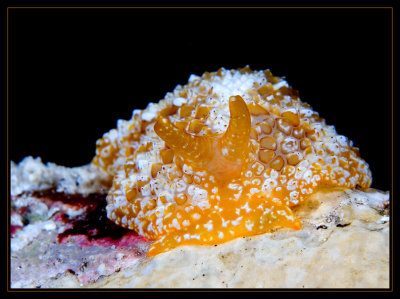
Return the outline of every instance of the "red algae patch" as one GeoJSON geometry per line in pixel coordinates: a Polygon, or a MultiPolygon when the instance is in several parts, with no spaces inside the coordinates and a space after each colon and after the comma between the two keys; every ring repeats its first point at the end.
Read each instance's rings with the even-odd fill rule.
{"type": "Polygon", "coordinates": [[[32,287],[31,283],[47,282],[49,278],[58,277],[67,273],[73,274],[81,285],[85,285],[98,280],[100,276],[111,275],[120,269],[134,265],[141,259],[145,257],[151,242],[133,231],[117,225],[106,217],[105,207],[106,203],[104,194],[91,194],[87,195],[77,194],[67,194],[51,189],[12,196],[12,214],[14,218],[12,228],[12,242],[13,256],[11,260],[12,274],[11,280],[13,287],[32,287]],[[38,268],[43,269],[38,273],[34,270],[38,268]]]}
{"type": "Polygon", "coordinates": [[[105,209],[106,203],[104,194],[90,194],[86,196],[79,194],[68,194],[57,192],[53,189],[37,192],[33,192],[33,196],[41,199],[49,208],[62,205],[65,207],[55,214],[52,218],[57,222],[62,223],[65,229],[56,236],[59,243],[69,243],[74,242],[81,247],[86,247],[96,245],[106,247],[117,246],[124,247],[137,245],[138,243],[149,242],[146,238],[140,236],[135,232],[117,225],[106,217],[106,213],[105,209]],[[82,209],[81,213],[71,216],[61,211],[64,209],[70,209],[77,210],[82,209]]]}
{"type": "Polygon", "coordinates": [[[61,233],[62,237],[58,236],[60,243],[64,244],[73,242],[82,248],[89,247],[94,245],[106,247],[123,247],[134,246],[143,243],[150,242],[142,236],[140,236],[135,232],[129,231],[117,239],[110,237],[103,237],[94,239],[90,239],[87,235],[81,234],[72,235],[64,236],[66,235],[61,233]]]}

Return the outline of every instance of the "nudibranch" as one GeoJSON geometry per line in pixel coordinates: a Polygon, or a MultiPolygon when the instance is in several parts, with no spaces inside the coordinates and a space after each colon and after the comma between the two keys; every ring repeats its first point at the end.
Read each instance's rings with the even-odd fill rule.
{"type": "Polygon", "coordinates": [[[131,120],[118,120],[117,127],[108,132],[97,142],[96,155],[92,162],[106,171],[112,179],[112,186],[107,197],[107,216],[117,224],[135,231],[154,242],[148,253],[148,257],[182,245],[218,244],[235,238],[268,232],[280,226],[297,230],[301,228],[301,224],[291,209],[312,194],[322,185],[340,186],[346,188],[369,188],[372,179],[368,164],[359,155],[359,151],[347,137],[337,134],[334,127],[326,125],[324,120],[307,104],[301,101],[297,91],[291,88],[284,79],[273,76],[270,71],[253,71],[247,66],[237,70],[220,69],[216,72],[190,76],[188,84],[184,86],[179,85],[157,104],[151,103],[143,110],[134,110],[131,120]]]}

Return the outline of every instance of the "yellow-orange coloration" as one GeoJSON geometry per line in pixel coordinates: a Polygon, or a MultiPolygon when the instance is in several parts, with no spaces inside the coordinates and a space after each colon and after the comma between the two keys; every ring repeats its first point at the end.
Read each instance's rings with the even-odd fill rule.
{"type": "Polygon", "coordinates": [[[134,111],[131,121],[118,121],[118,128],[107,133],[98,141],[94,163],[109,173],[113,183],[108,195],[107,215],[113,221],[154,241],[147,255],[151,256],[182,245],[199,244],[216,244],[239,237],[264,233],[279,227],[301,229],[301,223],[292,212],[292,208],[316,191],[319,185],[368,188],[372,179],[368,166],[359,156],[358,151],[346,137],[337,134],[308,104],[301,102],[296,91],[287,86],[286,82],[268,72],[251,71],[248,66],[240,70],[230,70],[221,69],[214,73],[206,73],[201,77],[192,76],[187,85],[178,87],[157,104],[152,104],[143,111],[134,111]]]}
{"type": "MultiPolygon", "coordinates": [[[[216,177],[219,182],[225,181],[229,181],[234,177],[239,177],[244,164],[248,159],[251,119],[246,104],[240,96],[232,96],[229,101],[231,120],[228,128],[223,136],[198,136],[190,134],[174,125],[166,118],[160,117],[154,125],[154,130],[160,138],[162,138],[171,149],[185,161],[190,163],[191,167],[201,170],[205,170],[216,177]]],[[[198,109],[197,111],[207,111],[209,109],[198,109]]]]}

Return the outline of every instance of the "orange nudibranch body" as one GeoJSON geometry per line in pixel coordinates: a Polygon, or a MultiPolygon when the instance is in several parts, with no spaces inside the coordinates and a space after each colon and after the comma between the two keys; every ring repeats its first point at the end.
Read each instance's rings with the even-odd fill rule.
{"type": "Polygon", "coordinates": [[[149,257],[179,246],[195,244],[201,245],[221,243],[239,237],[260,234],[279,227],[301,229],[301,223],[293,213],[292,208],[314,193],[319,185],[369,188],[372,179],[368,164],[359,157],[358,151],[346,137],[336,133],[334,127],[326,125],[324,120],[307,104],[300,101],[297,92],[289,87],[286,81],[273,76],[269,71],[252,71],[247,67],[240,70],[229,70],[221,69],[214,73],[206,73],[200,77],[192,75],[187,85],[178,87],[157,104],[152,103],[143,111],[135,110],[130,121],[119,120],[117,128],[107,133],[98,141],[94,163],[109,173],[113,183],[107,198],[107,216],[118,224],[131,229],[154,241],[148,253],[149,257]]]}

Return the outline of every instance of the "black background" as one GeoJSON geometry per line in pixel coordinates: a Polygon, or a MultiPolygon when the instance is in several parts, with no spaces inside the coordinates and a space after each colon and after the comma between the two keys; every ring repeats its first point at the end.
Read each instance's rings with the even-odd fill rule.
{"type": "Polygon", "coordinates": [[[291,86],[299,91],[301,99],[311,105],[329,125],[335,125],[337,132],[350,138],[360,150],[362,156],[370,165],[373,175],[372,187],[384,190],[390,190],[391,159],[391,9],[257,9],[9,9],[9,159],[18,162],[26,156],[41,157],[43,162],[52,162],[67,166],[79,166],[90,162],[95,152],[95,141],[115,126],[117,119],[130,119],[133,109],[144,109],[148,103],[160,100],[178,84],[185,84],[190,74],[200,75],[206,71],[217,71],[220,67],[239,68],[247,65],[256,70],[270,69],[274,75],[285,76],[291,86]]]}

